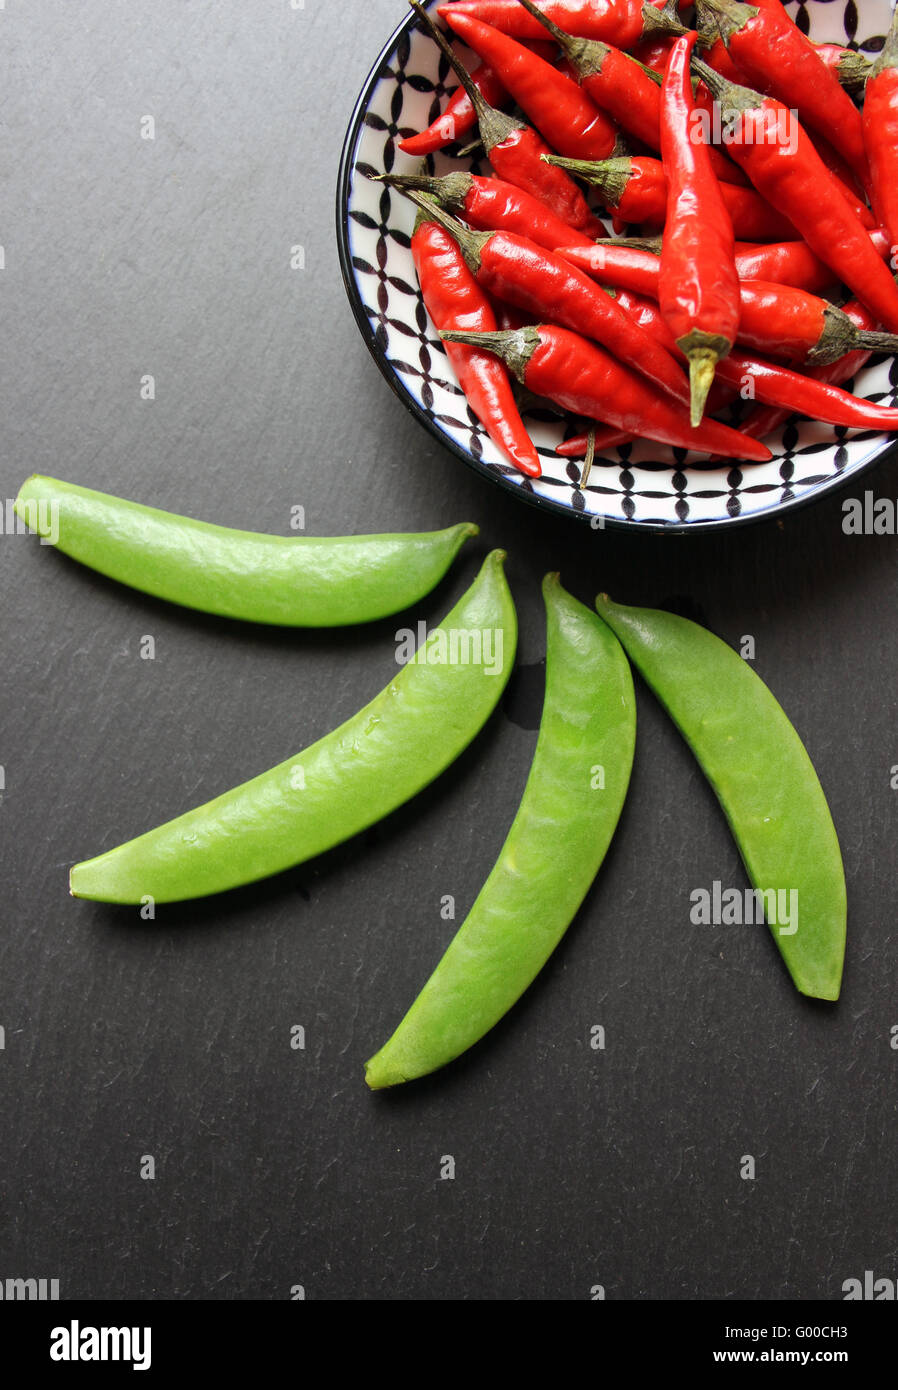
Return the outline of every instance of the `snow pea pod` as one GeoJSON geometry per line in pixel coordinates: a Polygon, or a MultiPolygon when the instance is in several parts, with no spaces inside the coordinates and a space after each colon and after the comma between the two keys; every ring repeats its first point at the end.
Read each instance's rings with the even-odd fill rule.
{"type": "Polygon", "coordinates": [[[187,518],[37,474],[24,483],[15,505],[18,516],[70,557],[115,580],[162,599],[219,616],[281,626],[332,627],[372,621],[397,612],[420,600],[443,578],[462,544],[479,529],[467,523],[431,533],[313,538],[275,536],[230,529],[187,518]]]}
{"type": "Polygon", "coordinates": [[[802,994],[833,1001],[839,997],[846,940],[846,888],[838,838],[822,787],[804,745],[776,699],[751,667],[728,645],[699,625],[668,612],[616,605],[603,594],[597,600],[598,611],[615,632],[635,665],[686,739],[722,805],[755,891],[764,894],[768,923],[790,975],[802,994]],[[787,910],[771,922],[773,905],[786,903],[787,910]]]}
{"type": "Polygon", "coordinates": [[[566,931],[600,867],[615,830],[627,792],[635,742],[635,707],[632,677],[626,657],[610,629],[562,588],[556,575],[548,575],[543,586],[547,617],[546,696],[533,763],[517,813],[496,863],[468,915],[435,970],[389,1041],[366,1065],[366,1081],[373,1090],[396,1085],[438,1069],[472,1046],[503,1016],[535,978],[566,931]]]}
{"type": "Polygon", "coordinates": [[[455,760],[480,730],[499,700],[514,663],[517,629],[514,605],[503,572],[504,551],[492,551],[475,582],[385,689],[352,718],[292,759],[188,813],[71,870],[73,896],[117,903],[166,902],[207,896],[278,873],[326,851],[378,821],[420,791],[455,760]]]}

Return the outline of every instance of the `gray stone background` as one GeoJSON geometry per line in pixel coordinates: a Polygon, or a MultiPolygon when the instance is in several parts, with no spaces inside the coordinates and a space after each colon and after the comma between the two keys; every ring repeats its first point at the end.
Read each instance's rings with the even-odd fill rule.
{"type": "MultiPolygon", "coordinates": [[[[421,797],[365,836],[275,881],[211,901],[160,909],[152,924],[136,913],[68,899],[66,868],[294,754],[356,710],[390,679],[397,619],[349,633],[276,633],[189,614],[117,587],[22,536],[1,537],[0,893],[0,1276],[59,1277],[63,1297],[287,1299],[298,1284],[314,1299],[587,1299],[596,1283],[612,1298],[839,1298],[846,1277],[895,1274],[898,1253],[895,851],[898,824],[895,621],[898,539],[843,536],[839,496],[773,523],[688,539],[591,534],[504,497],[443,451],[407,415],[368,357],[342,291],[333,230],[334,183],[344,132],[358,88],[403,10],[400,0],[291,7],[287,0],[127,3],[10,0],[0,11],[2,53],[2,497],[36,470],[228,525],[288,533],[291,506],[303,505],[313,534],[416,529],[475,519],[483,535],[411,620],[436,618],[469,583],[486,548],[504,544],[521,621],[520,669],[502,707],[462,761],[421,797]],[[850,894],[850,945],[843,1000],[833,1008],[797,997],[764,929],[693,927],[688,896],[695,887],[746,882],[722,814],[687,750],[642,686],[634,782],[616,841],[587,904],[538,983],[486,1041],[447,1072],[386,1097],[367,1093],[361,1065],[389,1034],[452,935],[438,904],[450,892],[464,915],[500,848],[528,770],[541,698],[541,574],[560,565],[567,585],[587,602],[601,586],[624,601],[680,605],[732,643],[755,636],[758,669],[790,713],[818,767],[842,840],[850,894]],[[142,374],[156,376],[156,401],[139,399],[142,374]],[[306,271],[289,269],[293,244],[306,247],[306,271]],[[140,1180],[141,1156],[155,1156],[156,1180],[140,1180]],[[456,1159],[455,1181],[439,1180],[442,1155],[456,1159]],[[740,1179],[742,1155],[756,1157],[757,1179],[740,1179]],[[594,1023],[606,1028],[605,1052],[588,1045],[594,1023]],[[139,659],[142,636],[155,636],[156,660],[139,659]],[[307,1029],[305,1051],[289,1046],[294,1024],[307,1029]],[[155,117],[155,140],[139,138],[143,115],[155,117]]],[[[847,491],[898,497],[894,459],[847,491]]]]}

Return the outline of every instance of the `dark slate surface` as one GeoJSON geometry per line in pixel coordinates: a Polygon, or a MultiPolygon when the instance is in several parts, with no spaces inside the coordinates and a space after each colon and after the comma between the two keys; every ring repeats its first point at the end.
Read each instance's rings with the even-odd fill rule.
{"type": "MultiPolygon", "coordinates": [[[[396,620],[344,635],[275,634],[191,615],[119,589],[22,536],[2,537],[2,717],[0,1050],[0,1276],[58,1277],[64,1297],[287,1299],[298,1284],[311,1299],[588,1299],[600,1283],[610,1298],[840,1298],[843,1279],[898,1268],[895,852],[897,538],[843,536],[839,497],[776,523],[687,539],[591,534],[510,501],[455,462],[411,421],[367,355],[344,297],[333,238],[333,184],[353,98],[402,4],[178,4],[45,3],[0,11],[3,50],[2,497],[34,469],[226,524],[287,533],[291,506],[304,505],[311,533],[415,529],[475,518],[483,537],[412,619],[437,617],[474,576],[479,552],[503,543],[520,612],[522,669],[505,704],[467,756],[434,787],[368,835],[276,881],[211,902],[160,909],[156,921],[67,897],[66,866],[196,804],[290,755],[350,714],[390,678],[396,620]],[[562,947],[529,995],[477,1050],[445,1073],[389,1097],[366,1092],[361,1065],[385,1038],[449,940],[441,895],[469,907],[500,846],[526,775],[541,698],[541,573],[560,564],[574,593],[681,606],[731,642],[754,635],[758,667],[794,719],[821,774],[842,839],[850,892],[850,951],[843,999],[834,1009],[798,998],[764,929],[697,928],[688,919],[692,888],[745,881],[728,828],[689,754],[644,689],[632,792],[607,866],[562,947]],[[143,374],[156,376],[156,401],[140,401],[143,374]],[[306,247],[306,272],[288,268],[294,244],[306,247]],[[155,116],[155,141],[140,139],[142,116],[155,116]],[[156,660],[139,659],[143,636],[155,637],[156,660]],[[606,1050],[589,1047],[594,1024],[606,1028],[606,1050]],[[742,1156],[755,1156],[756,1179],[740,1178],[742,1156]],[[295,1024],[306,1028],[306,1050],[290,1049],[295,1024]],[[440,1180],[443,1156],[455,1158],[455,1180],[440,1180]]],[[[848,491],[898,497],[894,461],[848,491]]]]}

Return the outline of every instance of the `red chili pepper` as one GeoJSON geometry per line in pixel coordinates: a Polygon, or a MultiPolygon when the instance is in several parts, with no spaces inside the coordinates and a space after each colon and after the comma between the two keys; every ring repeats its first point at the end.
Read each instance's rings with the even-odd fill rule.
{"type": "Polygon", "coordinates": [[[834,74],[842,86],[852,94],[862,94],[873,64],[859,52],[833,43],[815,43],[814,46],[821,59],[834,74]]]}
{"type": "MultiPolygon", "coordinates": [[[[862,198],[863,186],[833,148],[818,134],[811,135],[803,131],[804,138],[809,141],[834,180],[846,202],[863,225],[872,228],[875,224],[875,219],[862,198]]],[[[700,83],[696,93],[696,107],[707,113],[705,118],[709,121],[713,140],[728,141],[720,117],[720,106],[704,82],[700,83]]]]}
{"type": "MultiPolygon", "coordinates": [[[[733,61],[722,38],[718,33],[711,46],[704,50],[704,60],[713,68],[730,81],[738,83],[744,83],[744,76],[733,61]]],[[[703,29],[704,37],[709,38],[711,34],[705,34],[703,29]]]]}
{"type": "Polygon", "coordinates": [[[653,391],[650,385],[593,343],[567,329],[544,324],[511,332],[479,334],[450,333],[447,340],[475,344],[494,352],[528,389],[568,409],[664,444],[705,452],[735,452],[734,456],[753,461],[767,461],[771,456],[766,447],[740,437],[737,432],[715,421],[703,421],[699,427],[692,427],[684,410],[653,391]]]}
{"type": "Polygon", "coordinates": [[[656,38],[649,38],[642,41],[633,49],[633,57],[644,66],[649,68],[663,78],[674,39],[669,36],[663,36],[656,38]]]}
{"type": "Polygon", "coordinates": [[[667,351],[639,329],[604,291],[560,256],[510,232],[499,231],[491,233],[471,232],[411,189],[405,195],[430,214],[458,241],[468,266],[479,283],[493,295],[525,309],[539,317],[549,317],[576,332],[591,336],[679,401],[689,401],[688,387],[679,368],[667,351]]]}
{"type": "MultiPolygon", "coordinates": [[[[872,355],[870,351],[859,350],[848,353],[834,362],[809,369],[807,375],[819,382],[837,386],[849,381],[860,371],[872,355]]],[[[739,422],[739,431],[755,438],[764,438],[784,424],[795,412],[792,408],[761,405],[754,408],[747,417],[739,422]]],[[[866,309],[856,301],[843,305],[843,310],[858,329],[867,330],[875,329],[875,321],[866,309]]]]}
{"type": "Polygon", "coordinates": [[[448,24],[463,41],[498,73],[506,89],[553,148],[576,157],[603,158],[614,153],[618,145],[618,128],[606,113],[595,104],[577,82],[499,30],[449,7],[444,13],[448,24]]]}
{"type": "MultiPolygon", "coordinates": [[[[604,204],[623,223],[664,227],[667,212],[667,180],[661,161],[647,156],[627,157],[597,162],[566,160],[558,156],[547,156],[548,162],[578,175],[597,189],[604,204]]],[[[753,189],[721,183],[721,193],[737,236],[750,241],[782,240],[796,237],[795,228],[753,189]]]]}
{"type": "MultiPolygon", "coordinates": [[[[399,142],[399,148],[412,156],[421,157],[442,149],[447,145],[457,142],[477,126],[477,113],[464,87],[459,86],[452,94],[445,109],[425,130],[399,142]]],[[[485,63],[470,72],[471,80],[488,105],[500,107],[510,101],[510,97],[496,73],[485,63]]],[[[547,59],[551,59],[556,47],[549,42],[523,41],[531,49],[547,59]]]]}
{"type": "MultiPolygon", "coordinates": [[[[760,280],[794,287],[817,293],[834,285],[835,281],[833,273],[802,241],[789,241],[774,243],[758,243],[735,241],[735,262],[740,281],[760,280]]],[[[661,252],[662,236],[640,238],[603,239],[596,244],[613,248],[629,248],[659,256],[661,252]]],[[[871,239],[883,257],[887,252],[887,237],[880,231],[871,234],[871,239]]],[[[575,245],[582,247],[583,243],[578,240],[575,245]]]]}
{"type": "MultiPolygon", "coordinates": [[[[416,157],[423,157],[459,140],[477,125],[477,116],[473,103],[461,84],[453,93],[444,111],[425,130],[399,142],[399,148],[404,152],[416,157]]],[[[485,63],[470,72],[471,80],[487,104],[498,108],[506,102],[508,95],[496,73],[485,63]]]]}
{"type": "Polygon", "coordinates": [[[776,98],[789,108],[798,112],[800,120],[826,136],[851,167],[864,177],[867,168],[860,114],[814,46],[779,5],[746,5],[737,0],[697,0],[701,18],[710,13],[735,65],[744,75],[743,81],[776,98]]]}
{"type": "MultiPolygon", "coordinates": [[[[660,148],[660,87],[657,81],[635,60],[621,50],[599,40],[584,39],[573,35],[561,28],[531,0],[519,0],[524,7],[542,27],[549,32],[577,74],[584,90],[634,136],[654,148],[660,148]]],[[[447,11],[451,22],[453,10],[447,11]]]]}
{"type": "MultiPolygon", "coordinates": [[[[674,352],[678,350],[668,327],[661,317],[658,305],[644,297],[625,290],[615,291],[616,301],[635,321],[654,335],[659,336],[674,352]]],[[[708,399],[708,412],[713,414],[729,405],[737,396],[737,392],[730,386],[726,386],[719,380],[714,381],[708,399]]],[[[596,432],[594,450],[609,450],[631,441],[638,436],[621,431],[608,430],[596,432]]],[[[556,453],[564,457],[581,457],[589,440],[587,435],[579,435],[557,447],[556,453]]]]}
{"type": "Polygon", "coordinates": [[[878,219],[887,232],[891,242],[891,254],[893,258],[898,250],[898,11],[895,12],[885,44],[873,66],[867,85],[863,116],[864,137],[870,162],[873,206],[878,219]]]}
{"type": "MultiPolygon", "coordinates": [[[[893,353],[898,351],[898,335],[858,331],[836,306],[817,296],[791,286],[747,279],[739,283],[740,306],[738,342],[767,354],[781,355],[792,361],[828,362],[856,348],[893,353]]],[[[662,261],[651,253],[614,242],[561,250],[565,259],[608,285],[659,299],[662,261]]]]}
{"type": "MultiPolygon", "coordinates": [[[[553,37],[568,60],[584,91],[628,133],[654,150],[660,150],[661,130],[661,88],[657,80],[641,64],[619,49],[600,41],[580,38],[561,29],[531,0],[519,1],[553,37]]],[[[720,150],[708,151],[718,177],[732,180],[741,178],[739,171],[720,150]]],[[[561,153],[565,153],[558,141],[550,140],[561,153]]]]}
{"type": "MultiPolygon", "coordinates": [[[[782,365],[744,353],[736,348],[719,364],[718,375],[723,383],[730,386],[745,399],[756,400],[803,414],[822,422],[856,428],[869,428],[891,432],[898,430],[898,409],[877,405],[854,396],[838,387],[797,372],[782,365]]],[[[659,310],[655,306],[654,329],[660,342],[672,341],[670,332],[659,310]]],[[[640,303],[639,320],[643,325],[651,323],[651,313],[640,303]]],[[[635,313],[632,301],[635,297],[629,295],[625,312],[635,313]]],[[[569,448],[580,441],[568,441],[569,448]]],[[[722,453],[729,457],[729,449],[722,453]]]]}
{"type": "Polygon", "coordinates": [[[437,178],[426,175],[380,175],[376,179],[400,190],[414,189],[435,199],[441,206],[462,217],[471,226],[480,231],[506,230],[527,237],[538,245],[551,250],[570,245],[589,247],[594,244],[593,240],[556,217],[546,205],[523,190],[496,178],[488,178],[459,171],[437,178]]]}
{"type": "Polygon", "coordinates": [[[497,330],[513,330],[527,326],[529,322],[529,316],[515,306],[491,296],[491,301],[496,320],[497,330]]]}
{"type": "Polygon", "coordinates": [[[756,244],[736,242],[736,266],[741,280],[758,280],[801,288],[814,294],[833,286],[835,276],[828,266],[817,257],[804,241],[785,241],[776,243],[756,244]]]}
{"type": "Polygon", "coordinates": [[[692,65],[721,103],[722,116],[732,141],[728,146],[735,160],[745,169],[756,188],[788,217],[805,241],[887,328],[898,332],[898,287],[874,248],[868,234],[839,192],[839,186],[825,167],[806,133],[781,102],[728,82],[695,58],[692,65]]]}
{"type": "Polygon", "coordinates": [[[841,309],[814,294],[786,285],[758,281],[745,281],[741,285],[742,310],[739,331],[739,343],[765,354],[784,357],[794,363],[825,364],[837,360],[847,352],[859,349],[895,354],[898,350],[898,335],[889,334],[858,329],[841,309]]]}
{"type": "Polygon", "coordinates": [[[660,269],[660,260],[657,254],[612,241],[595,243],[589,248],[580,246],[560,249],[558,254],[572,265],[606,285],[650,296],[657,300],[660,269]]]}
{"type": "Polygon", "coordinates": [[[565,173],[544,163],[541,156],[552,152],[537,133],[519,121],[487,105],[472,83],[469,75],[452,50],[442,33],[438,30],[417,0],[409,0],[424,27],[429,32],[453,67],[477,111],[481,140],[496,173],[506,181],[524,189],[544,203],[559,217],[582,232],[595,236],[603,233],[602,224],[591,211],[578,187],[565,173]]]}
{"type": "MultiPolygon", "coordinates": [[[[437,330],[451,329],[495,331],[496,319],[490,302],[471,274],[457,244],[452,237],[422,210],[412,237],[411,248],[425,306],[437,330]]],[[[447,353],[466,399],[492,440],[515,467],[528,476],[539,477],[541,473],[539,457],[520,416],[505,367],[492,354],[447,342],[447,353]]]]}
{"type": "MultiPolygon", "coordinates": [[[[543,0],[539,7],[558,25],[576,36],[603,40],[626,50],[645,36],[653,34],[679,34],[685,32],[684,27],[669,17],[663,10],[641,0],[543,0]]],[[[522,38],[542,38],[542,31],[537,21],[525,12],[517,0],[458,0],[455,4],[438,6],[437,13],[444,19],[451,13],[458,13],[480,19],[507,34],[522,38]]]]}
{"type": "Polygon", "coordinates": [[[891,433],[898,430],[898,410],[868,402],[822,380],[816,380],[775,363],[735,352],[727,360],[727,373],[744,393],[750,389],[751,398],[782,407],[825,423],[843,425],[851,428],[876,429],[891,433]]]}
{"type": "MultiPolygon", "coordinates": [[[[845,194],[861,220],[867,225],[873,225],[873,218],[866,204],[866,189],[860,176],[854,172],[844,159],[825,138],[817,132],[808,133],[821,159],[831,173],[843,187],[845,194]]],[[[869,167],[865,163],[864,174],[869,179],[869,167]]]]}
{"type": "MultiPolygon", "coordinates": [[[[735,245],[735,266],[740,274],[740,279],[765,279],[777,285],[792,285],[796,289],[804,289],[815,295],[834,284],[833,270],[810,250],[807,242],[771,242],[761,246],[754,246],[738,241],[735,245]]],[[[873,245],[882,258],[888,255],[888,239],[880,228],[870,234],[873,245]]]]}
{"type": "Polygon", "coordinates": [[[740,323],[740,285],[735,263],[733,226],[700,131],[695,127],[690,58],[697,35],[694,31],[678,39],[672,51],[662,91],[661,129],[662,161],[668,184],[667,216],[659,266],[658,294],[661,311],[690,366],[691,422],[695,427],[701,421],[718,362],[731,351],[740,323]]]}
{"type": "MultiPolygon", "coordinates": [[[[595,429],[593,443],[594,453],[598,454],[631,442],[637,437],[628,431],[608,427],[601,430],[595,429]]],[[[562,443],[554,451],[562,457],[571,458],[581,458],[587,453],[589,438],[588,434],[582,434],[562,443]]]]}

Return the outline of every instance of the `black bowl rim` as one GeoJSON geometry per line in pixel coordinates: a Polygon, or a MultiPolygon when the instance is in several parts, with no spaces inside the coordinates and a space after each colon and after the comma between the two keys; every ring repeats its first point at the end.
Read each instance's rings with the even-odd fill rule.
{"type": "Polygon", "coordinates": [[[336,225],[338,257],[344,286],[359,330],[382,375],[409,412],[441,444],[479,475],[520,501],[552,513],[574,519],[596,531],[611,529],[631,534],[684,535],[709,532],[778,519],[848,485],[896,449],[898,444],[887,439],[882,446],[843,472],[819,484],[800,496],[779,501],[761,510],[744,515],[689,522],[672,522],[616,518],[578,510],[571,505],[542,496],[510,481],[487,464],[475,458],[441,430],[403,384],[375,339],[375,333],[364,307],[352,263],[349,241],[349,195],[359,134],[374,89],[403,35],[418,25],[417,15],[410,13],[394,30],[366,77],[352,113],[343,142],[336,187],[336,225]]]}

